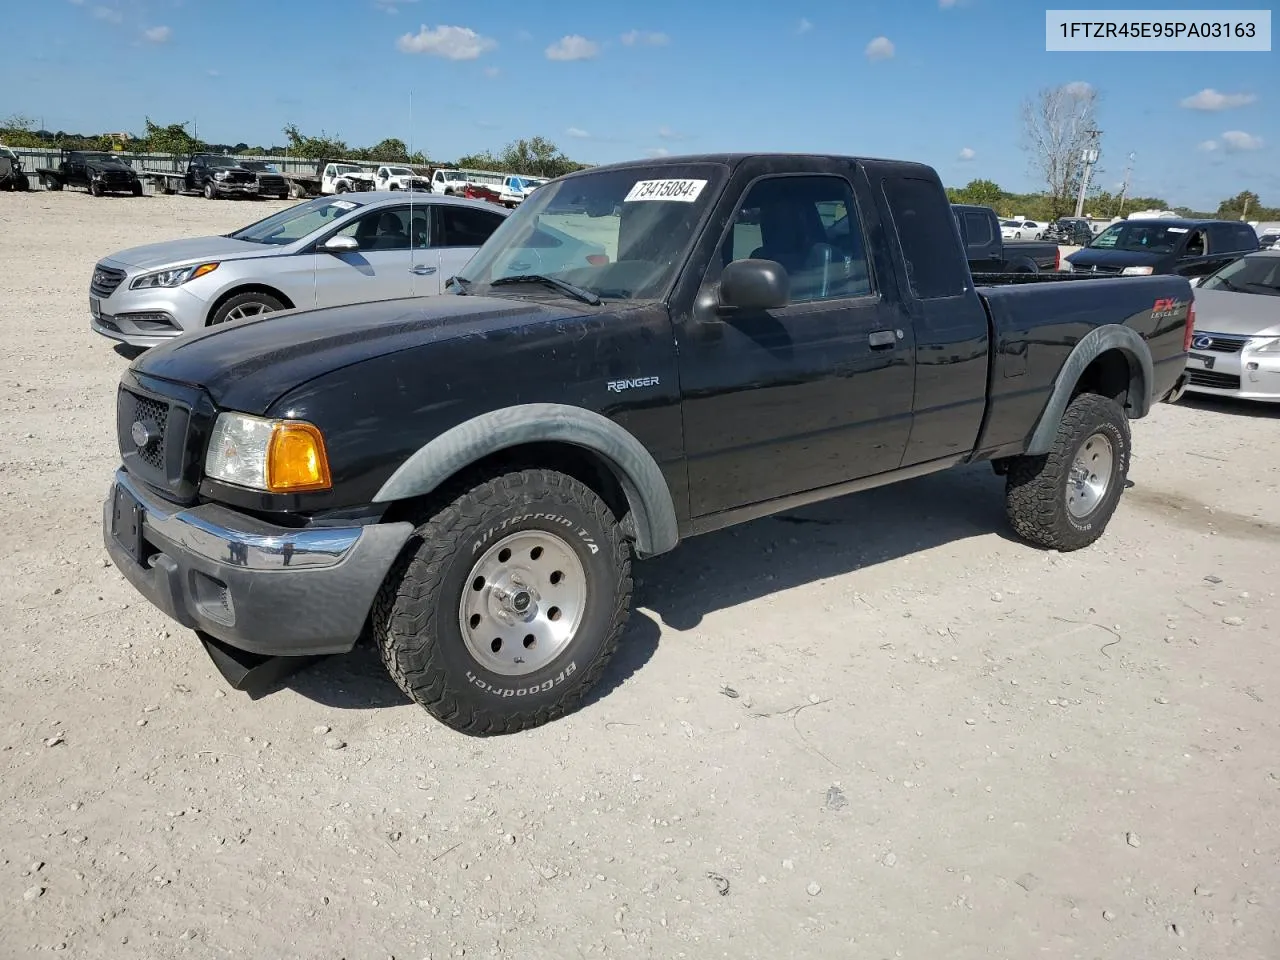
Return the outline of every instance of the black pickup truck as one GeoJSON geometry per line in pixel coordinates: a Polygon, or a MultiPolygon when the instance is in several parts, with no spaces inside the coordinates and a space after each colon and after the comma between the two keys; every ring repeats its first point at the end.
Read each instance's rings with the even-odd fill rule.
{"type": "Polygon", "coordinates": [[[130,365],[117,388],[117,431],[122,461],[103,506],[103,540],[117,567],[147,599],[197,634],[230,683],[243,689],[279,669],[281,658],[341,653],[370,638],[399,686],[442,722],[471,734],[517,731],[575,709],[620,642],[631,602],[631,561],[670,551],[681,539],[840,495],[983,460],[1005,477],[1008,522],[1027,542],[1061,550],[1084,548],[1102,534],[1126,487],[1131,424],[1181,385],[1193,321],[1192,290],[1184,278],[1101,279],[1027,276],[976,286],[940,179],[927,165],[827,155],[698,155],[596,167],[541,186],[448,285],[451,295],[294,312],[224,324],[153,349],[130,365]]]}
{"type": "Polygon", "coordinates": [[[1011,273],[1016,274],[1033,274],[1058,270],[1062,262],[1058,243],[1049,241],[1021,240],[1003,241],[998,215],[991,207],[953,203],[952,207],[971,270],[975,275],[1011,273]]]}
{"type": "Polygon", "coordinates": [[[143,171],[143,175],[152,181],[160,192],[167,195],[178,193],[199,194],[210,200],[231,197],[253,198],[266,197],[284,199],[288,192],[288,184],[284,176],[273,170],[250,169],[235,158],[219,154],[195,153],[188,157],[185,171],[181,172],[149,169],[143,171]]]}
{"type": "Polygon", "coordinates": [[[107,152],[71,151],[62,153],[58,168],[39,168],[35,171],[42,185],[48,190],[59,191],[68,186],[86,188],[95,198],[110,193],[127,193],[137,197],[143,194],[142,183],[133,168],[121,158],[107,152]]]}

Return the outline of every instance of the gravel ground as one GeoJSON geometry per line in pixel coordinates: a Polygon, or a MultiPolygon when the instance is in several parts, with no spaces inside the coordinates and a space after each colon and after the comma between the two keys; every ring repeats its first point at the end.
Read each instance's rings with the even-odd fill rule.
{"type": "Polygon", "coordinates": [[[1011,541],[1003,520],[1000,481],[984,467],[925,478],[689,541],[672,554],[638,565],[637,610],[622,654],[597,697],[574,716],[531,732],[483,741],[456,735],[404,700],[367,651],[322,663],[257,701],[227,689],[193,637],[143,602],[103,557],[99,506],[115,463],[114,387],[128,361],[87,327],[86,283],[96,257],[139,242],[228,230],[280,206],[179,198],[99,199],[70,192],[1,196],[0,310],[9,336],[0,374],[0,516],[9,546],[0,600],[0,956],[103,958],[733,957],[1273,958],[1280,954],[1280,814],[1276,571],[1280,569],[1280,411],[1194,401],[1162,406],[1135,427],[1133,482],[1107,535],[1092,549],[1059,557],[1011,541]]]}

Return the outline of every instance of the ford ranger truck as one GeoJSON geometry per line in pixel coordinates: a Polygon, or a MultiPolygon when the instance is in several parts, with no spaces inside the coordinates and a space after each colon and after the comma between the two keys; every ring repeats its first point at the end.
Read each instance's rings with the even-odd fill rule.
{"type": "Polygon", "coordinates": [[[674,550],[681,540],[799,506],[979,461],[1004,476],[1008,524],[1028,543],[1067,552],[1101,537],[1124,493],[1132,446],[1130,423],[1180,387],[1193,320],[1192,288],[1184,277],[1091,278],[1027,275],[975,284],[947,196],[934,169],[917,163],[812,155],[720,154],[598,166],[540,186],[438,295],[236,320],[155,348],[131,363],[118,384],[117,429],[121,461],[103,505],[103,541],[116,566],[144,597],[197,635],[231,684],[244,687],[289,659],[342,653],[369,641],[403,691],[446,725],[477,736],[532,728],[577,709],[623,639],[632,597],[632,562],[674,550]]]}

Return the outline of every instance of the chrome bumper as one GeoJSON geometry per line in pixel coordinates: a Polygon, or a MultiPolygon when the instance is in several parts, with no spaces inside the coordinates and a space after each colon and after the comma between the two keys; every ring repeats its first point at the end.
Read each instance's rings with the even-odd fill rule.
{"type": "Polygon", "coordinates": [[[414,528],[408,522],[332,528],[289,528],[272,525],[213,503],[182,509],[148,492],[122,469],[118,470],[103,507],[103,540],[115,565],[143,596],[183,626],[202,631],[232,647],[267,656],[299,656],[345,652],[356,644],[378,588],[414,528]]]}

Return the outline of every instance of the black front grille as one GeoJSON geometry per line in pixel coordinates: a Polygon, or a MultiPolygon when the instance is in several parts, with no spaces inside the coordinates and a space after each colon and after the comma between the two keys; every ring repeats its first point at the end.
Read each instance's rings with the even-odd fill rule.
{"type": "Polygon", "coordinates": [[[1249,338],[1240,336],[1212,333],[1206,333],[1202,334],[1197,332],[1196,337],[1209,337],[1211,342],[1202,346],[1193,342],[1193,348],[1228,354],[1240,353],[1249,338]]]}
{"type": "Polygon", "coordinates": [[[119,287],[126,275],[124,271],[98,264],[95,268],[91,281],[90,290],[93,295],[102,298],[108,297],[119,287]]]}
{"type": "Polygon", "coordinates": [[[223,182],[234,184],[248,184],[257,182],[257,178],[251,173],[247,171],[237,171],[228,171],[226,176],[223,182]]]}
{"type": "MultiPolygon", "coordinates": [[[[156,439],[142,447],[135,446],[138,458],[154,470],[163,471],[165,464],[164,440],[169,416],[169,405],[151,398],[134,395],[135,399],[133,416],[135,422],[145,423],[151,430],[156,439]]],[[[130,442],[133,442],[131,422],[130,442]]]]}
{"type": "Polygon", "coordinates": [[[1188,381],[1190,385],[1222,390],[1237,391],[1241,388],[1241,376],[1205,370],[1188,370],[1188,381]]]}
{"type": "Polygon", "coordinates": [[[1124,268],[1119,266],[1105,265],[1094,265],[1087,268],[1085,272],[1113,275],[1119,275],[1124,268]]]}
{"type": "Polygon", "coordinates": [[[258,183],[260,191],[265,192],[284,192],[286,188],[284,178],[280,176],[266,175],[260,175],[258,179],[258,183]]]}
{"type": "Polygon", "coordinates": [[[133,179],[129,172],[121,170],[105,170],[102,175],[102,179],[107,182],[112,183],[122,184],[130,182],[133,179]]]}

